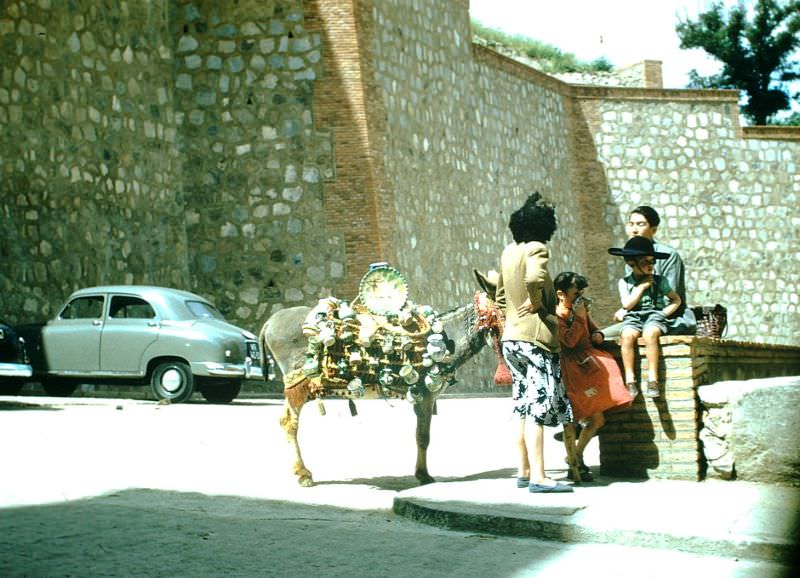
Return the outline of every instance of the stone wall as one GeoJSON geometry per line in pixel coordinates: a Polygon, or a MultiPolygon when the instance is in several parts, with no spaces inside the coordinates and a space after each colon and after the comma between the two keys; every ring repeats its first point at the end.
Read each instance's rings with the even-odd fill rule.
{"type": "Polygon", "coordinates": [[[345,261],[341,237],[326,231],[322,180],[334,177],[331,136],[315,129],[311,108],[313,81],[320,75],[321,35],[305,31],[301,1],[217,3],[172,1],[58,2],[42,0],[3,3],[0,9],[0,120],[7,128],[0,137],[3,242],[0,286],[3,317],[13,322],[47,319],[70,291],[82,286],[110,283],[152,283],[191,289],[212,298],[231,321],[256,331],[272,308],[305,303],[330,293],[344,275],[345,261]]]}
{"type": "Polygon", "coordinates": [[[185,286],[189,283],[182,194],[174,175],[180,175],[183,162],[178,142],[178,119],[174,109],[172,77],[174,35],[170,29],[167,5],[143,0],[99,5],[92,1],[54,2],[43,0],[35,2],[5,2],[0,5],[0,174],[0,264],[0,314],[11,322],[47,318],[70,291],[83,284],[120,283],[146,283],[185,286]]]}
{"type": "MultiPolygon", "coordinates": [[[[607,257],[606,248],[624,242],[623,223],[631,206],[654,204],[665,218],[658,237],[679,247],[688,267],[689,304],[726,304],[730,318],[729,338],[796,344],[800,312],[798,130],[740,129],[734,92],[572,86],[471,42],[467,0],[242,0],[230,4],[201,0],[116,0],[100,4],[88,1],[16,0],[0,4],[0,173],[0,258],[0,314],[14,323],[47,318],[72,288],[101,283],[155,283],[191,289],[214,299],[231,321],[256,331],[272,311],[330,294],[351,299],[368,263],[387,259],[409,276],[412,299],[444,310],[471,299],[475,288],[470,268],[494,268],[508,236],[507,217],[535,189],[558,205],[559,230],[551,243],[551,274],[570,268],[589,275],[597,302],[595,317],[602,325],[616,306],[615,284],[622,264],[607,257]]],[[[486,391],[496,359],[486,352],[461,373],[467,388],[486,391]]],[[[658,86],[657,67],[644,66],[645,86],[658,86]]]]}
{"type": "MultiPolygon", "coordinates": [[[[656,238],[679,249],[687,269],[687,293],[689,305],[712,305],[720,302],[728,307],[729,325],[727,337],[740,340],[790,344],[797,343],[796,327],[800,326],[800,246],[797,242],[800,226],[800,131],[792,130],[745,132],[749,138],[742,138],[734,91],[679,91],[576,88],[576,97],[593,111],[588,123],[606,186],[602,220],[587,224],[587,231],[601,226],[621,244],[625,237],[623,225],[630,209],[641,204],[656,206],[663,219],[656,238]]],[[[608,293],[614,296],[616,279],[622,274],[622,260],[604,255],[604,247],[596,247],[594,259],[604,259],[608,267],[608,293]]]]}
{"type": "MultiPolygon", "coordinates": [[[[631,407],[606,413],[607,423],[599,433],[601,470],[606,474],[624,476],[699,480],[705,478],[707,466],[699,438],[708,416],[698,395],[698,388],[707,384],[760,377],[800,375],[800,347],[719,340],[702,337],[674,336],[661,338],[661,355],[659,361],[659,375],[662,386],[661,396],[653,399],[638,395],[631,407]]],[[[644,343],[640,340],[637,356],[637,375],[648,375],[644,343]]],[[[622,369],[618,348],[613,344],[607,344],[617,357],[622,369]]],[[[762,425],[770,421],[773,413],[783,416],[791,414],[775,410],[762,425]]]]}
{"type": "Polygon", "coordinates": [[[344,258],[341,237],[327,232],[322,180],[333,176],[333,151],[329,136],[316,130],[312,111],[313,83],[321,74],[322,35],[305,29],[302,1],[219,3],[211,0],[177,3],[170,28],[176,40],[174,64],[175,80],[175,103],[180,129],[183,170],[180,181],[184,199],[191,289],[213,297],[225,315],[234,322],[257,331],[273,307],[304,304],[333,291],[334,284],[344,276],[344,258]]]}
{"type": "MultiPolygon", "coordinates": [[[[414,300],[444,310],[471,300],[477,288],[470,270],[496,268],[502,247],[511,240],[507,227],[509,215],[535,190],[558,206],[559,229],[552,242],[552,275],[580,261],[577,239],[570,232],[578,228],[574,196],[570,187],[570,147],[565,100],[561,90],[566,85],[487,49],[471,45],[466,2],[415,1],[410,9],[407,0],[374,2],[371,14],[374,31],[366,48],[371,52],[376,98],[385,119],[380,131],[371,133],[376,142],[382,142],[386,186],[392,193],[392,260],[408,277],[414,300]]],[[[472,389],[489,389],[495,356],[488,351],[462,369],[458,377],[472,389]]]]}

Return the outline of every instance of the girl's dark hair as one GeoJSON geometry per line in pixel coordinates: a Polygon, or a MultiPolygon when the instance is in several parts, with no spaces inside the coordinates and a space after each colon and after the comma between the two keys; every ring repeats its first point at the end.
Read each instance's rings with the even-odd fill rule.
{"type": "Polygon", "coordinates": [[[567,291],[574,285],[579,291],[587,287],[589,283],[586,277],[574,272],[566,271],[558,274],[553,282],[555,290],[567,291]]]}
{"type": "Polygon", "coordinates": [[[548,242],[557,228],[554,206],[543,201],[540,193],[536,192],[529,196],[522,207],[512,213],[509,222],[509,228],[516,243],[535,241],[543,243],[548,242]]]}

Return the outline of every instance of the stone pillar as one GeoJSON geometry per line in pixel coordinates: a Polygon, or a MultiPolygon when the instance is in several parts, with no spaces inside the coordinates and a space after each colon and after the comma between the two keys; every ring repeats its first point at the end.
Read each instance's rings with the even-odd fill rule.
{"type": "Polygon", "coordinates": [[[650,60],[645,60],[643,63],[643,76],[644,88],[652,88],[659,89],[663,88],[662,61],[650,60]]]}

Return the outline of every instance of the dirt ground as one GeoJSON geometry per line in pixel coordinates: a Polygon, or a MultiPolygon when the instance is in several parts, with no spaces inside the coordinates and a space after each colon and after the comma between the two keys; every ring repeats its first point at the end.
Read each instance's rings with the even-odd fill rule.
{"type": "MultiPolygon", "coordinates": [[[[672,576],[680,570],[708,576],[782,576],[784,568],[770,564],[647,549],[634,545],[574,545],[444,530],[421,525],[394,515],[390,509],[396,492],[416,486],[412,473],[415,454],[413,412],[406,402],[362,402],[357,417],[351,417],[345,402],[328,402],[325,417],[312,405],[304,410],[301,434],[306,460],[319,484],[301,489],[289,473],[290,455],[277,422],[280,408],[278,400],[243,400],[224,406],[196,403],[163,406],[147,401],[0,397],[0,434],[3,440],[3,469],[0,478],[0,576],[560,576],[592,560],[594,576],[672,576]]],[[[506,399],[441,399],[433,425],[429,462],[432,474],[441,481],[512,477],[514,457],[506,399]]],[[[547,466],[563,474],[563,448],[550,438],[546,445],[547,466]]]]}

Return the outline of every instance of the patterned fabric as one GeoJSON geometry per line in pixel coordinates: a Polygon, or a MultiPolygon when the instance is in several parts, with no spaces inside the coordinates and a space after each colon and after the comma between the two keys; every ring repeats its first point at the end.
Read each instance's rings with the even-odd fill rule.
{"type": "Polygon", "coordinates": [[[514,404],[513,412],[523,418],[530,417],[540,424],[547,426],[555,426],[565,423],[573,422],[573,412],[562,380],[558,354],[549,352],[527,341],[503,341],[502,346],[503,356],[511,372],[513,380],[512,399],[514,404]]]}

